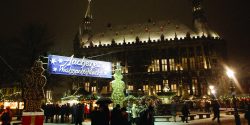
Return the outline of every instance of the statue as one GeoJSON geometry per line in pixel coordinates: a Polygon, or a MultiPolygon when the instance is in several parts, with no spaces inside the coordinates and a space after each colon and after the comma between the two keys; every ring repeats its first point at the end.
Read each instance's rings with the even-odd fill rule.
{"type": "Polygon", "coordinates": [[[27,73],[25,77],[25,80],[24,85],[25,83],[24,89],[25,87],[24,94],[24,98],[26,101],[25,107],[24,111],[29,112],[41,112],[41,104],[42,98],[43,100],[45,96],[44,94],[43,87],[45,86],[46,82],[47,81],[45,76],[43,75],[44,69],[42,65],[42,61],[37,60],[34,64],[30,71],[30,72],[27,73]]]}
{"type": "Polygon", "coordinates": [[[122,80],[123,77],[121,73],[121,67],[119,63],[118,62],[115,70],[114,79],[111,83],[112,83],[112,91],[113,89],[111,97],[114,103],[114,105],[119,104],[120,104],[121,107],[123,105],[123,101],[125,97],[124,91],[125,89],[125,84],[122,80]]]}

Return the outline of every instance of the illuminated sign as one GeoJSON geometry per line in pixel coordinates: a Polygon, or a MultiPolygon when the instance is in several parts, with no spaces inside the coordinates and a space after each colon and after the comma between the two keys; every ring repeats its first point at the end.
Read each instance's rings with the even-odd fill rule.
{"type": "Polygon", "coordinates": [[[112,66],[111,62],[107,62],[101,61],[91,60],[84,58],[74,58],[74,56],[69,57],[53,55],[49,55],[48,58],[48,69],[49,73],[54,74],[70,75],[83,76],[95,77],[108,78],[112,78],[112,66]]]}

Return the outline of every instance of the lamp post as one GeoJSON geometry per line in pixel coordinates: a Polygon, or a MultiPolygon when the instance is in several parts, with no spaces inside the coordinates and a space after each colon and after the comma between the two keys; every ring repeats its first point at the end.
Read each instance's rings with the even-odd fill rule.
{"type": "Polygon", "coordinates": [[[238,113],[237,107],[235,93],[236,95],[235,88],[235,87],[233,83],[234,73],[231,69],[227,69],[227,73],[226,71],[228,78],[229,76],[230,82],[230,88],[233,99],[234,110],[235,124],[237,125],[241,125],[240,117],[238,113]]]}

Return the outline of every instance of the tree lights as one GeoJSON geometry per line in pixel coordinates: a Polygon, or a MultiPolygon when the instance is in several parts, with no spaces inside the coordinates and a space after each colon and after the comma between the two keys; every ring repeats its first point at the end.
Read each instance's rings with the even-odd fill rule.
{"type": "Polygon", "coordinates": [[[119,63],[118,62],[115,70],[114,79],[111,83],[112,83],[112,89],[113,89],[111,97],[113,101],[114,105],[119,104],[122,106],[123,105],[123,101],[125,97],[124,91],[125,89],[125,85],[123,81],[122,80],[123,77],[121,73],[121,67],[119,63]]]}

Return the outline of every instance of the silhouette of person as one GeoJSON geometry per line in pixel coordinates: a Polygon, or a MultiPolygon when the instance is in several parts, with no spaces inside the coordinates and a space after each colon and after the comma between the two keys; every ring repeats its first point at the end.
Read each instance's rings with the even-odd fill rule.
{"type": "Polygon", "coordinates": [[[84,106],[82,104],[78,104],[77,107],[75,119],[75,125],[79,125],[77,124],[82,125],[83,120],[83,116],[84,106]]]}
{"type": "Polygon", "coordinates": [[[183,117],[182,119],[183,123],[185,120],[187,124],[188,122],[188,115],[190,114],[188,105],[185,101],[183,108],[182,106],[182,113],[183,117]]]}
{"type": "Polygon", "coordinates": [[[111,125],[119,125],[122,119],[122,115],[121,111],[120,106],[118,103],[115,108],[111,111],[111,125]]]}
{"type": "Polygon", "coordinates": [[[248,125],[250,125],[250,104],[248,104],[248,109],[245,113],[245,118],[248,122],[248,125]]]}
{"type": "Polygon", "coordinates": [[[214,116],[212,120],[214,121],[217,117],[217,122],[220,123],[220,109],[219,111],[220,107],[220,106],[218,102],[217,101],[213,101],[213,104],[212,104],[214,116]]]}
{"type": "Polygon", "coordinates": [[[10,111],[10,107],[8,107],[10,106],[6,107],[6,109],[2,112],[0,116],[2,123],[2,125],[10,125],[10,124],[12,120],[12,112],[10,111]]]}
{"type": "Polygon", "coordinates": [[[177,108],[176,103],[174,100],[171,105],[171,114],[173,117],[175,123],[176,121],[176,117],[177,113],[175,112],[177,112],[177,108]]]}
{"type": "Polygon", "coordinates": [[[149,105],[146,111],[147,116],[146,117],[146,124],[144,125],[154,125],[154,120],[153,116],[154,112],[154,107],[150,105],[149,105]]]}
{"type": "Polygon", "coordinates": [[[99,119],[98,114],[98,107],[94,107],[94,109],[91,113],[90,115],[91,121],[91,125],[98,125],[98,117],[99,119]]]}

